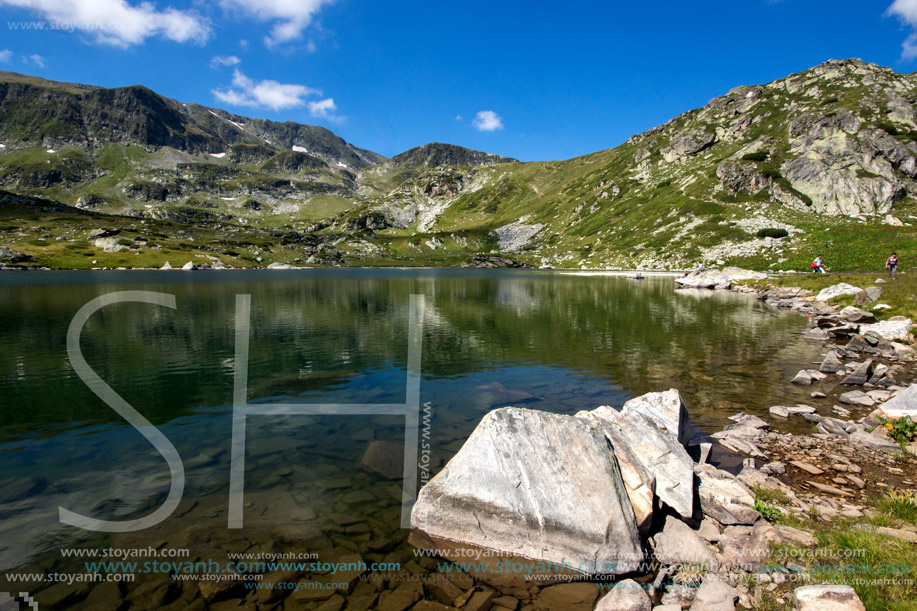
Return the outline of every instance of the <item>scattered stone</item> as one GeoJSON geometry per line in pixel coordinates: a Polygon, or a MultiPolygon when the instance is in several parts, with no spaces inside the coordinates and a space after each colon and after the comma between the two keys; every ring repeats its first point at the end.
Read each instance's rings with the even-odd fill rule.
{"type": "Polygon", "coordinates": [[[182,268],[182,270],[190,271],[193,270],[197,270],[198,268],[194,262],[189,261],[189,262],[185,264],[182,268]]]}
{"type": "Polygon", "coordinates": [[[691,611],[734,611],[735,607],[735,602],[739,596],[738,591],[716,575],[711,574],[705,577],[690,608],[691,611]]]}
{"type": "Polygon", "coordinates": [[[820,483],[813,481],[809,481],[808,484],[820,491],[829,494],[845,497],[851,497],[854,495],[848,492],[829,485],[820,483]]]}
{"type": "Polygon", "coordinates": [[[843,380],[842,384],[847,385],[859,385],[861,386],[867,382],[872,375],[873,367],[873,361],[870,358],[863,363],[856,366],[852,372],[843,380]]]}
{"type": "Polygon", "coordinates": [[[675,517],[670,515],[666,520],[663,530],[652,539],[656,559],[661,563],[670,565],[689,564],[707,565],[715,560],[714,554],[704,539],[687,525],[675,517]]]}
{"type": "Polygon", "coordinates": [[[773,406],[769,408],[769,412],[772,416],[785,419],[789,417],[789,411],[787,407],[781,406],[773,406]]]}
{"type": "Polygon", "coordinates": [[[786,543],[808,547],[816,545],[818,541],[814,535],[805,531],[788,526],[779,524],[774,526],[778,534],[786,543]]]}
{"type": "Polygon", "coordinates": [[[846,283],[839,283],[839,284],[828,287],[820,291],[817,295],[815,299],[823,302],[838,296],[851,295],[855,295],[863,289],[859,288],[846,283]]]}
{"type": "Polygon", "coordinates": [[[854,306],[867,307],[872,301],[869,297],[865,290],[864,290],[857,293],[854,297],[854,306]]]}
{"type": "Polygon", "coordinates": [[[913,324],[912,320],[906,318],[902,320],[891,320],[882,321],[874,324],[860,325],[860,333],[872,332],[889,341],[893,341],[910,343],[910,330],[913,324]]]}
{"type": "Polygon", "coordinates": [[[844,369],[844,364],[838,355],[836,350],[833,350],[826,355],[824,360],[818,370],[824,373],[836,373],[844,369]]]}
{"type": "Polygon", "coordinates": [[[173,268],[170,262],[166,261],[164,265],[159,269],[163,270],[172,270],[173,268]]]}
{"type": "Polygon", "coordinates": [[[796,607],[796,611],[866,611],[865,607],[852,587],[844,585],[813,585],[799,587],[794,590],[794,600],[796,607]]]}
{"type": "MultiPolygon", "coordinates": [[[[839,311],[839,316],[844,320],[851,323],[873,323],[876,319],[872,313],[853,306],[848,306],[839,311]]],[[[865,303],[862,305],[866,305],[870,302],[864,290],[857,294],[865,297],[865,303]]]]}
{"type": "Polygon", "coordinates": [[[701,508],[704,514],[725,525],[740,524],[752,524],[760,515],[754,508],[754,497],[747,487],[743,484],[733,475],[710,465],[697,465],[694,469],[698,481],[697,490],[700,501],[701,508]]]}
{"type": "Polygon", "coordinates": [[[791,460],[790,464],[812,475],[820,475],[824,473],[824,471],[807,462],[796,460],[791,460]]]}
{"type": "Polygon", "coordinates": [[[819,341],[824,342],[829,340],[833,337],[827,330],[819,328],[815,328],[813,329],[807,329],[802,333],[803,339],[811,341],[819,341]]]}
{"type": "Polygon", "coordinates": [[[858,390],[854,390],[841,394],[838,400],[842,403],[854,405],[859,405],[867,407],[871,407],[875,405],[875,400],[862,391],[858,390]]]}
{"type": "MultiPolygon", "coordinates": [[[[536,597],[533,604],[536,611],[554,611],[560,609],[575,611],[591,611],[599,592],[598,588],[594,584],[582,582],[578,583],[568,583],[547,587],[541,590],[536,597]]],[[[467,610],[467,605],[462,609],[467,610]]]]}
{"type": "Polygon", "coordinates": [[[900,452],[900,447],[894,442],[886,437],[882,437],[870,433],[862,432],[856,432],[851,434],[849,438],[851,442],[864,447],[891,452],[900,452]]]}
{"type": "Polygon", "coordinates": [[[881,296],[882,292],[882,288],[877,286],[866,287],[865,292],[871,301],[877,301],[881,296]]]}
{"type": "Polygon", "coordinates": [[[617,583],[613,589],[598,602],[595,611],[652,611],[652,603],[643,585],[631,579],[627,579],[617,583]]]}

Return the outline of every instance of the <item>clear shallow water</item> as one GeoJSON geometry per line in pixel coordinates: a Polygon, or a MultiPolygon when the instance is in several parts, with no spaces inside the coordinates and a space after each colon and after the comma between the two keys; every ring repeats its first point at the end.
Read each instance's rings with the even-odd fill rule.
{"type": "Polygon", "coordinates": [[[235,294],[252,295],[249,383],[250,402],[404,403],[409,299],[415,292],[425,295],[421,402],[431,404],[431,462],[435,470],[446,463],[488,409],[511,404],[569,414],[605,404],[619,406],[633,395],[675,387],[682,391],[694,424],[713,433],[737,410],[760,414],[773,404],[801,401],[809,393],[786,383],[797,370],[818,359],[819,349],[798,339],[806,321],[796,314],[775,312],[740,294],[675,292],[671,278],[650,278],[640,282],[613,276],[576,276],[550,272],[438,270],[306,270],[299,272],[60,272],[0,276],[0,571],[31,563],[61,569],[60,546],[193,546],[202,558],[217,558],[228,550],[276,549],[312,550],[324,559],[355,552],[367,560],[403,556],[399,484],[356,469],[371,440],[404,441],[400,417],[285,416],[248,419],[245,530],[226,530],[233,381],[235,294]],[[90,299],[118,290],[144,290],[175,294],[178,310],[136,303],[112,305],[94,315],[84,328],[81,346],[90,367],[172,441],[184,461],[188,483],[179,510],[156,528],[131,534],[99,535],[59,524],[57,506],[113,521],[146,514],[162,502],[170,484],[167,465],[150,444],[83,385],[68,362],[65,339],[72,316],[90,299]],[[400,548],[377,544],[388,537],[399,542],[400,548]]]}

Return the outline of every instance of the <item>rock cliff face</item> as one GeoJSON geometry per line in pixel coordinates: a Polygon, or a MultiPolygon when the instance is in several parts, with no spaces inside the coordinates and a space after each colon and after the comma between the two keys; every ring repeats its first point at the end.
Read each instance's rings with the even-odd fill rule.
{"type": "Polygon", "coordinates": [[[711,185],[711,197],[719,190],[756,195],[767,189],[769,201],[820,214],[835,215],[872,215],[888,213],[897,201],[917,193],[917,145],[909,132],[915,129],[915,78],[855,59],[829,62],[764,86],[740,87],[662,126],[634,138],[633,142],[658,146],[664,163],[684,163],[703,152],[735,150],[717,166],[718,184],[711,185]]]}

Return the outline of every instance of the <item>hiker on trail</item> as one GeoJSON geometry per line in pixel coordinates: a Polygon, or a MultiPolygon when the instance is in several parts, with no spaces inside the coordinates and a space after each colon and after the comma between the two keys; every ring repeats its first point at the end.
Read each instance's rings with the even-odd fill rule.
{"type": "Polygon", "coordinates": [[[888,271],[890,279],[894,280],[898,264],[898,259],[897,254],[893,252],[886,260],[886,268],[888,271]]]}
{"type": "Polygon", "coordinates": [[[812,271],[816,273],[826,273],[821,259],[821,255],[818,255],[811,265],[812,271]]]}

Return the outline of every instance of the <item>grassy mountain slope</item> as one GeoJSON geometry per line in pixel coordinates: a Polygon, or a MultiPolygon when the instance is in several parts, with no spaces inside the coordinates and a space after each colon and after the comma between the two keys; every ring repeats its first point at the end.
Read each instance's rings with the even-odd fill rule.
{"type": "Polygon", "coordinates": [[[500,250],[534,263],[558,266],[686,267],[702,262],[724,261],[759,267],[804,268],[818,250],[835,267],[861,267],[887,249],[910,252],[917,186],[917,126],[913,102],[917,97],[917,78],[856,60],[833,61],[764,86],[740,87],[698,109],[692,110],[613,149],[562,162],[511,164],[456,172],[452,183],[465,182],[457,194],[437,200],[428,196],[430,175],[422,175],[359,210],[349,211],[340,227],[360,227],[364,217],[417,207],[419,220],[424,210],[437,206],[436,223],[395,224],[374,230],[380,240],[387,236],[397,245],[409,234],[417,246],[435,238],[450,243],[479,235],[478,248],[500,250]]]}
{"type": "MultiPolygon", "coordinates": [[[[905,261],[917,254],[911,224],[917,217],[917,78],[857,60],[832,61],[766,85],[740,87],[612,149],[565,161],[525,163],[435,142],[387,160],[353,147],[318,128],[254,120],[195,105],[182,105],[141,88],[118,90],[31,82],[29,77],[0,75],[0,165],[0,187],[97,211],[173,223],[191,233],[207,230],[213,242],[241,227],[263,234],[266,246],[294,233],[275,248],[257,248],[263,261],[356,264],[452,265],[486,253],[506,255],[536,266],[681,268],[720,262],[760,268],[805,269],[815,254],[822,254],[830,268],[853,269],[880,266],[888,250],[897,250],[905,261]],[[50,102],[31,97],[31,107],[7,104],[10,95],[33,97],[43,87],[50,102]],[[58,122],[69,139],[49,135],[58,122]]],[[[19,246],[42,259],[42,250],[19,241],[19,246]]]]}

